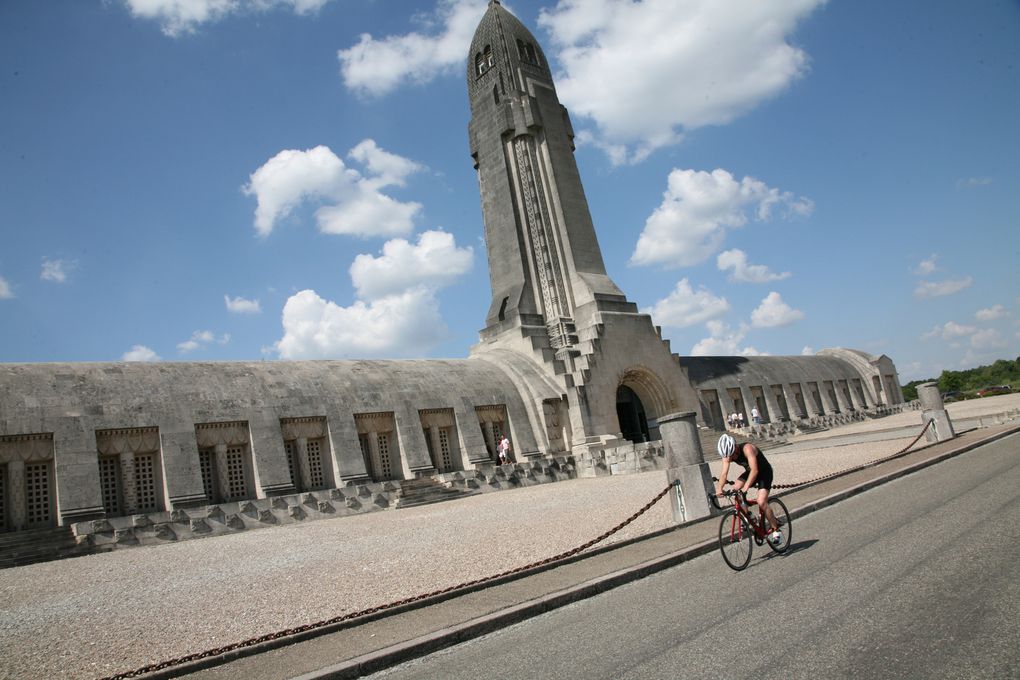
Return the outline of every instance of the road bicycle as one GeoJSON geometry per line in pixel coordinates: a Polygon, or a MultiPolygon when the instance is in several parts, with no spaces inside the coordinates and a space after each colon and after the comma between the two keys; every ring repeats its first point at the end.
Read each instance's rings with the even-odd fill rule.
{"type": "MultiPolygon", "coordinates": [[[[768,503],[777,520],[781,535],[780,539],[775,542],[769,540],[770,526],[763,507],[759,507],[757,518],[751,509],[758,504],[756,499],[747,499],[743,492],[737,490],[723,491],[723,495],[732,504],[722,517],[719,529],[719,546],[724,560],[729,567],[737,571],[743,570],[750,563],[754,543],[760,546],[764,543],[776,553],[782,554],[789,548],[792,538],[792,521],[787,508],[782,500],[770,496],[768,503]]],[[[717,509],[726,510],[720,502],[718,497],[713,494],[708,497],[717,509]]],[[[727,480],[723,486],[735,483],[727,480]]]]}

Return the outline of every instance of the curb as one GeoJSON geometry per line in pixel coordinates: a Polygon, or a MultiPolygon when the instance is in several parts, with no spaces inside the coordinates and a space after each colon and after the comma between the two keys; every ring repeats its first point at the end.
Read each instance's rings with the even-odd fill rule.
{"type": "MultiPolygon", "coordinates": [[[[508,626],[590,597],[680,564],[713,551],[717,548],[717,540],[711,539],[668,554],[487,615],[305,674],[295,677],[291,680],[345,680],[361,677],[504,628],[508,626]]],[[[1019,425],[989,437],[973,442],[797,507],[790,513],[793,518],[801,517],[830,506],[871,489],[1020,432],[1019,425]]]]}

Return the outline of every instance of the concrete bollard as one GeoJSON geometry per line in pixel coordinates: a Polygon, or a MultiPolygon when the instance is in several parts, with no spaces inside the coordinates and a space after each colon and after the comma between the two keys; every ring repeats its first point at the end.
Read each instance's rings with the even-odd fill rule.
{"type": "Polygon", "coordinates": [[[917,391],[922,411],[922,423],[926,424],[930,421],[934,421],[933,425],[927,431],[925,436],[927,442],[935,442],[953,439],[956,435],[949,415],[945,408],[940,392],[936,383],[930,382],[917,385],[917,391]]]}
{"type": "Polygon", "coordinates": [[[660,433],[666,453],[667,481],[672,484],[679,481],[679,485],[670,495],[674,521],[681,523],[709,516],[712,511],[707,495],[714,492],[709,468],[702,451],[695,418],[695,412],[682,412],[663,416],[658,419],[660,433]]]}

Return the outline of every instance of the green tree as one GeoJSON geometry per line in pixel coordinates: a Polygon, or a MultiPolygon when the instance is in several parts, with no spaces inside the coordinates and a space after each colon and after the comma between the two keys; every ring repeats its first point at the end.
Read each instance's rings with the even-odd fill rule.
{"type": "Polygon", "coordinates": [[[943,394],[949,392],[962,390],[964,386],[964,377],[961,372],[955,371],[944,370],[938,380],[938,385],[940,390],[943,394]]]}

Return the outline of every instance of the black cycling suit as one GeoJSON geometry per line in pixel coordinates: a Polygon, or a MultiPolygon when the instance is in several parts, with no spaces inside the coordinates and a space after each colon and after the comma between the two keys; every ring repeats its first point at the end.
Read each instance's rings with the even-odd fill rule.
{"type": "MultiPolygon", "coordinates": [[[[758,449],[757,461],[758,463],[758,474],[753,485],[761,489],[765,489],[770,491],[773,483],[773,469],[762,451],[758,449]]],[[[730,458],[731,461],[745,468],[745,471],[738,477],[738,481],[745,482],[750,473],[750,466],[744,451],[745,444],[741,443],[736,445],[734,453],[730,458]]]]}

